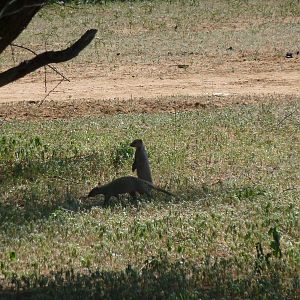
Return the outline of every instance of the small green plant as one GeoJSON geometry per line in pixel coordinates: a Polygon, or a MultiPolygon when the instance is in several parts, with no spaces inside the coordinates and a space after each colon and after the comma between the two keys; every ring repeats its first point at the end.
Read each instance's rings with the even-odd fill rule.
{"type": "Polygon", "coordinates": [[[11,261],[15,261],[17,258],[16,252],[15,251],[11,251],[10,253],[9,251],[9,258],[11,261]]]}
{"type": "Polygon", "coordinates": [[[280,246],[280,233],[277,231],[276,227],[271,227],[268,233],[271,235],[272,235],[273,239],[270,243],[270,248],[271,246],[273,256],[275,256],[277,258],[281,258],[282,256],[282,252],[280,246]]]}
{"type": "Polygon", "coordinates": [[[125,163],[127,161],[130,159],[132,159],[134,152],[133,148],[129,146],[130,144],[130,142],[126,141],[127,142],[122,142],[115,151],[113,158],[113,165],[116,170],[117,170],[122,167],[125,163]]]}
{"type": "Polygon", "coordinates": [[[234,194],[239,200],[244,200],[246,199],[251,200],[258,196],[263,195],[265,195],[266,192],[261,188],[259,187],[252,187],[248,186],[250,187],[246,187],[238,189],[234,194]]]}
{"type": "Polygon", "coordinates": [[[280,258],[278,259],[282,258],[282,252],[280,246],[280,234],[277,230],[276,227],[271,227],[268,233],[269,235],[271,234],[273,238],[274,239],[270,241],[270,244],[271,252],[265,253],[264,252],[263,248],[261,243],[259,241],[256,245],[256,252],[257,254],[255,264],[255,270],[259,273],[260,273],[264,270],[266,266],[269,268],[271,263],[270,260],[271,257],[280,258]]]}

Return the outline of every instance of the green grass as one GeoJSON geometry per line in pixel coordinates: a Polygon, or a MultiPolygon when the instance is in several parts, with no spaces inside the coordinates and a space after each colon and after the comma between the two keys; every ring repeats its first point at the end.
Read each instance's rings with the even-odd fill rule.
{"type": "Polygon", "coordinates": [[[42,122],[15,122],[2,125],[0,155],[1,180],[0,193],[0,287],[0,296],[13,299],[17,294],[39,299],[94,297],[112,299],[179,299],[299,299],[299,265],[300,261],[299,200],[299,102],[276,104],[271,103],[170,114],[119,115],[107,117],[90,117],[42,122]],[[88,200],[83,197],[99,182],[105,183],[116,177],[130,174],[132,158],[128,145],[134,138],[143,138],[149,152],[154,181],[177,195],[176,200],[157,193],[151,203],[141,200],[138,208],[131,206],[125,196],[119,203],[113,199],[110,208],[102,208],[102,197],[88,200]],[[263,253],[255,251],[257,243],[262,243],[263,253]],[[296,109],[298,110],[283,121],[284,117],[296,109]],[[280,232],[280,245],[276,237],[276,232],[280,232]],[[283,255],[279,259],[279,249],[283,255]]]}

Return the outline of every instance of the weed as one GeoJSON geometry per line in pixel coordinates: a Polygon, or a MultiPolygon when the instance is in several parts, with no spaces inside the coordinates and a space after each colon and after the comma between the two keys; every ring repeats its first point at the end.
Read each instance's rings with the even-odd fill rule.
{"type": "Polygon", "coordinates": [[[132,147],[130,147],[130,142],[128,141],[124,141],[126,142],[122,142],[118,148],[117,148],[114,156],[113,157],[113,162],[112,162],[115,169],[117,170],[121,167],[123,167],[125,162],[128,160],[133,158],[133,156],[134,152],[132,147]]]}

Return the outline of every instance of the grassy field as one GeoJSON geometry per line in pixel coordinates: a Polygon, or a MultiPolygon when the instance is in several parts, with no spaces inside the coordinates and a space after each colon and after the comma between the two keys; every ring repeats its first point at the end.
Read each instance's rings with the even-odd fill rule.
{"type": "MultiPolygon", "coordinates": [[[[90,28],[98,28],[98,35],[93,45],[89,47],[77,58],[69,64],[88,63],[109,64],[110,68],[131,63],[142,64],[163,63],[167,61],[185,58],[186,63],[190,63],[195,57],[202,60],[208,58],[210,63],[221,64],[226,56],[236,55],[225,50],[230,47],[249,59],[256,60],[263,55],[278,57],[289,51],[298,50],[300,30],[299,20],[300,16],[300,5],[297,0],[241,1],[216,0],[212,1],[190,0],[177,0],[173,1],[159,1],[109,2],[105,5],[63,6],[55,5],[49,6],[40,12],[18,39],[15,43],[28,46],[33,50],[40,52],[46,49],[60,49],[70,42],[78,39],[79,34],[90,28]]],[[[1,55],[1,65],[13,64],[11,50],[7,49],[6,55],[1,55]]],[[[14,48],[15,60],[33,55],[23,50],[14,48]]]]}
{"type": "MultiPolygon", "coordinates": [[[[299,159],[300,147],[299,99],[281,101],[279,96],[269,94],[264,102],[218,107],[208,106],[187,112],[140,114],[122,114],[110,116],[84,116],[76,118],[45,121],[7,121],[0,125],[0,299],[147,299],[300,299],[300,206],[299,199],[300,163],[299,159]],[[143,138],[150,156],[154,183],[176,194],[175,199],[156,192],[151,202],[141,198],[137,207],[130,205],[127,197],[112,200],[108,209],[102,206],[103,198],[86,199],[87,193],[99,183],[103,184],[117,177],[130,174],[134,151],[128,145],[135,138],[143,138]]],[[[299,1],[179,1],[154,1],[118,2],[95,6],[47,6],[34,20],[18,39],[16,43],[26,45],[37,52],[52,48],[59,49],[78,38],[80,32],[92,27],[100,30],[95,43],[69,64],[73,66],[95,64],[100,67],[113,69],[127,64],[164,64],[179,60],[189,64],[198,63],[205,69],[223,62],[229,55],[244,56],[252,62],[261,57],[273,58],[298,49],[300,33],[300,14],[299,1]],[[236,50],[234,55],[227,51],[228,46],[236,50]]],[[[0,58],[1,68],[13,64],[11,52],[7,51],[0,58]]],[[[14,57],[17,61],[31,54],[15,48],[14,57]]]]}
{"type": "Polygon", "coordinates": [[[105,298],[208,299],[232,298],[241,299],[299,299],[300,234],[299,229],[299,113],[289,115],[299,108],[299,102],[279,105],[270,103],[238,107],[169,114],[118,115],[111,117],[90,117],[68,120],[41,122],[19,122],[3,125],[0,150],[2,179],[0,204],[1,284],[2,288],[38,297],[60,298],[64,295],[79,297],[101,296],[105,298]],[[155,182],[176,194],[174,200],[157,193],[151,203],[141,199],[138,207],[131,206],[125,197],[120,203],[113,199],[110,208],[102,208],[102,198],[88,199],[83,198],[99,181],[103,183],[115,177],[131,173],[132,151],[128,146],[130,140],[143,136],[149,152],[155,182]],[[264,253],[255,251],[257,243],[261,244],[264,253]]]}

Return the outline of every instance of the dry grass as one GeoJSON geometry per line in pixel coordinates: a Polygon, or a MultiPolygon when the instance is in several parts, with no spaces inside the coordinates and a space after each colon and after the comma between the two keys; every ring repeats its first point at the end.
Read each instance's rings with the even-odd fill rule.
{"type": "MultiPolygon", "coordinates": [[[[57,49],[78,38],[79,33],[91,28],[97,28],[99,32],[96,41],[77,59],[72,61],[71,64],[94,62],[98,64],[111,65],[112,68],[120,64],[144,63],[148,64],[169,62],[185,56],[186,62],[203,58],[214,59],[214,64],[221,64],[224,57],[233,55],[225,49],[232,47],[238,54],[255,60],[262,55],[271,57],[281,55],[287,51],[299,50],[298,46],[300,30],[299,25],[300,10],[298,1],[213,1],[167,1],[124,3],[108,3],[108,5],[63,7],[58,5],[45,7],[20,37],[17,43],[26,45],[37,51],[43,51],[46,43],[48,49],[57,49]]],[[[1,55],[2,63],[12,64],[11,52],[7,51],[5,56],[1,55]]],[[[27,54],[15,48],[15,55],[17,60],[27,54]]]]}

